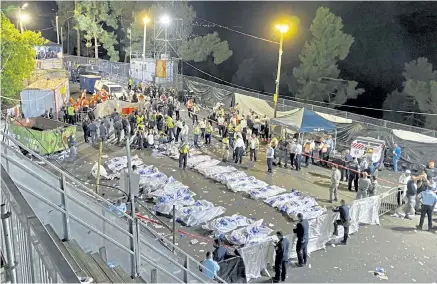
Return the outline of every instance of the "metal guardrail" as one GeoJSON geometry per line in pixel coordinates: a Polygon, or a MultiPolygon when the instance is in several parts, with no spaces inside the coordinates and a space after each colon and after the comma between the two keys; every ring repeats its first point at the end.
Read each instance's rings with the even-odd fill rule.
{"type": "Polygon", "coordinates": [[[2,165],[1,170],[2,185],[1,183],[2,195],[1,215],[2,223],[2,247],[6,255],[7,267],[7,279],[13,283],[80,283],[78,278],[45,228],[32,209],[3,166],[2,165]]]}
{"type": "MultiPolygon", "coordinates": [[[[193,280],[197,282],[205,283],[212,282],[197,270],[200,263],[177,247],[174,248],[176,255],[164,246],[158,245],[156,238],[160,235],[142,222],[118,210],[109,202],[84,185],[74,177],[61,170],[42,157],[2,131],[0,132],[4,139],[2,143],[2,164],[28,200],[32,200],[38,217],[48,220],[60,238],[65,240],[74,239],[86,250],[98,251],[101,246],[110,245],[106,247],[109,258],[118,263],[134,277],[140,274],[148,276],[143,278],[161,282],[170,282],[187,283],[193,280]],[[44,162],[50,169],[43,168],[32,161],[10,146],[8,141],[23,148],[36,158],[44,162]]],[[[165,242],[168,247],[172,246],[171,242],[165,242]]]]}
{"type": "Polygon", "coordinates": [[[402,206],[402,204],[399,204],[398,195],[399,192],[398,187],[395,187],[381,194],[380,195],[380,201],[379,216],[381,216],[385,214],[394,213],[395,213],[396,210],[402,206]]]}

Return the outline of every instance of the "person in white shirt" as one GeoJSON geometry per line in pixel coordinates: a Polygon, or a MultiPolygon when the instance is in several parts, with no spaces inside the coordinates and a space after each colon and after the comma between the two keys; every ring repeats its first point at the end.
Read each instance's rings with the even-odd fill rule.
{"type": "Polygon", "coordinates": [[[259,148],[259,140],[254,133],[250,138],[250,143],[249,141],[250,147],[250,161],[257,161],[257,152],[259,148]]]}
{"type": "Polygon", "coordinates": [[[330,199],[329,197],[330,203],[331,203],[338,200],[337,197],[337,192],[339,185],[341,177],[341,173],[339,169],[338,170],[337,165],[334,164],[332,167],[331,184],[329,191],[330,193],[330,199]]]}
{"type": "Polygon", "coordinates": [[[151,132],[150,130],[147,136],[147,148],[152,148],[154,145],[154,134],[152,129],[151,132]]]}
{"type": "Polygon", "coordinates": [[[252,132],[251,128],[248,127],[246,131],[246,137],[248,137],[248,139],[246,139],[246,148],[249,148],[249,140],[252,139],[252,132]]]}
{"type": "Polygon", "coordinates": [[[175,102],[175,111],[176,119],[179,120],[180,118],[180,103],[177,99],[175,102]]]}
{"type": "Polygon", "coordinates": [[[253,122],[253,133],[258,136],[260,134],[261,130],[261,121],[258,116],[256,116],[253,122]]]}
{"type": "Polygon", "coordinates": [[[176,129],[175,142],[177,142],[183,126],[183,124],[181,120],[177,120],[176,123],[176,129]]]}
{"type": "Polygon", "coordinates": [[[299,171],[301,170],[302,155],[303,147],[300,141],[297,141],[296,147],[295,158],[295,162],[296,170],[299,171]]]}
{"type": "Polygon", "coordinates": [[[273,167],[274,151],[275,151],[273,147],[269,144],[267,151],[267,152],[266,156],[267,160],[268,173],[272,173],[273,167]]]}
{"type": "Polygon", "coordinates": [[[238,134],[238,137],[235,143],[234,144],[235,162],[241,164],[242,162],[243,152],[244,154],[245,148],[244,142],[241,135],[242,134],[238,134]]]}
{"type": "Polygon", "coordinates": [[[223,116],[221,115],[219,115],[217,119],[217,122],[219,130],[219,135],[223,137],[224,137],[225,131],[225,125],[224,127],[225,120],[223,116]]]}
{"type": "Polygon", "coordinates": [[[181,139],[181,141],[187,141],[189,132],[189,128],[187,124],[183,121],[182,123],[182,127],[180,135],[181,139]]]}

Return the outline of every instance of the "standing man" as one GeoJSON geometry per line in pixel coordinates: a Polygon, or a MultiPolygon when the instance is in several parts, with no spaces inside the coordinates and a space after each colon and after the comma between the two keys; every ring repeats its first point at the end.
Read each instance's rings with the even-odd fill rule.
{"type": "Polygon", "coordinates": [[[211,138],[213,130],[213,127],[211,122],[208,122],[208,123],[205,130],[205,142],[206,146],[207,144],[211,144],[211,138]]]}
{"type": "Polygon", "coordinates": [[[183,121],[182,122],[182,129],[180,133],[181,142],[182,141],[189,141],[187,140],[188,138],[189,128],[187,124],[183,121]]]}
{"type": "Polygon", "coordinates": [[[330,191],[330,203],[331,203],[334,201],[332,200],[337,201],[337,193],[339,185],[341,178],[341,173],[337,166],[338,165],[333,165],[332,168],[331,184],[330,191]],[[334,195],[334,200],[333,198],[334,195]]]}
{"type": "Polygon", "coordinates": [[[250,161],[255,161],[256,163],[257,157],[257,152],[259,148],[259,140],[255,134],[252,134],[252,137],[250,139],[250,161]]]}
{"type": "Polygon", "coordinates": [[[411,178],[407,183],[406,199],[406,203],[404,207],[405,219],[407,219],[411,220],[411,217],[409,217],[410,214],[414,216],[415,214],[416,197],[417,193],[417,180],[413,178],[411,178]]]}
{"type": "Polygon", "coordinates": [[[201,132],[201,139],[204,139],[205,137],[206,121],[206,120],[204,117],[199,123],[200,128],[201,132]]]}
{"type": "Polygon", "coordinates": [[[194,146],[198,148],[199,148],[198,141],[198,140],[200,133],[200,128],[197,122],[194,124],[193,131],[192,129],[193,134],[194,146]]]}
{"type": "Polygon", "coordinates": [[[235,163],[243,164],[242,163],[242,159],[245,149],[245,145],[243,140],[241,134],[238,134],[238,136],[234,146],[235,156],[235,163]]]}
{"type": "Polygon", "coordinates": [[[222,160],[223,162],[227,162],[228,161],[229,151],[229,141],[227,137],[224,137],[222,141],[222,160]]]}
{"type": "Polygon", "coordinates": [[[117,144],[119,144],[121,139],[121,135],[123,128],[122,121],[119,119],[114,122],[114,127],[115,135],[117,140],[117,144]]]}
{"type": "Polygon", "coordinates": [[[288,155],[287,150],[288,146],[288,142],[285,138],[281,137],[279,143],[279,165],[281,168],[281,161],[284,160],[284,167],[287,168],[288,160],[288,155]]]}
{"type": "Polygon", "coordinates": [[[89,123],[88,119],[85,118],[82,123],[82,128],[84,133],[84,137],[85,143],[87,143],[90,141],[88,140],[89,134],[89,123]]]}
{"type": "Polygon", "coordinates": [[[107,139],[108,131],[104,123],[104,121],[101,121],[101,123],[99,127],[99,130],[100,138],[103,144],[104,144],[104,143],[107,139]]]}
{"type": "Polygon", "coordinates": [[[299,171],[301,170],[302,156],[303,147],[299,140],[298,142],[297,140],[296,147],[295,160],[296,170],[299,171]]]}
{"type": "Polygon", "coordinates": [[[89,132],[91,137],[92,145],[93,146],[95,146],[97,142],[97,126],[95,121],[91,121],[91,122],[88,127],[89,132]]]}
{"type": "Polygon", "coordinates": [[[209,250],[206,254],[206,259],[201,263],[205,269],[202,268],[201,271],[210,279],[214,279],[214,278],[217,274],[217,273],[220,269],[220,268],[219,264],[215,261],[213,260],[213,256],[211,252],[209,250]]]}
{"type": "Polygon", "coordinates": [[[297,223],[296,228],[293,229],[293,232],[296,234],[297,238],[296,250],[298,258],[298,265],[299,267],[303,267],[307,262],[307,248],[309,237],[309,224],[307,220],[302,218],[303,217],[302,213],[298,213],[297,216],[299,220],[299,223],[297,223]]]}
{"type": "Polygon", "coordinates": [[[75,122],[74,123],[75,113],[75,109],[73,105],[74,104],[70,104],[70,105],[67,110],[68,116],[69,125],[70,124],[74,124],[75,122]]]}
{"type": "Polygon", "coordinates": [[[432,215],[437,202],[437,198],[436,194],[432,191],[432,188],[428,185],[426,189],[426,190],[421,193],[421,199],[422,203],[421,208],[421,213],[419,225],[415,226],[420,230],[422,230],[423,225],[425,217],[425,215],[427,215],[428,223],[428,231],[432,231],[432,215]]]}
{"type": "Polygon", "coordinates": [[[178,119],[176,121],[176,128],[175,141],[178,142],[178,139],[183,127],[182,121],[178,119]]]}
{"type": "Polygon", "coordinates": [[[275,150],[274,149],[271,145],[270,143],[268,146],[268,147],[266,156],[267,160],[268,173],[272,174],[273,167],[274,153],[275,150]]]}
{"type": "Polygon", "coordinates": [[[353,159],[351,163],[350,161],[348,168],[349,168],[348,173],[349,173],[348,178],[348,190],[351,191],[352,191],[352,182],[354,183],[354,187],[356,192],[358,192],[358,188],[359,170],[359,166],[356,157],[353,157],[353,159]]]}
{"type": "Polygon", "coordinates": [[[175,107],[176,120],[179,120],[180,118],[180,103],[177,99],[175,102],[174,109],[175,107]]]}
{"type": "Polygon", "coordinates": [[[360,199],[368,197],[367,196],[368,192],[372,185],[371,183],[370,176],[368,176],[367,172],[362,172],[363,177],[359,179],[359,183],[356,199],[360,199]]]}
{"type": "Polygon", "coordinates": [[[179,168],[182,169],[183,167],[184,171],[186,169],[187,161],[189,150],[189,148],[186,142],[184,141],[179,149],[179,168]]]}
{"type": "Polygon", "coordinates": [[[403,198],[405,195],[407,190],[407,186],[408,182],[411,178],[411,172],[410,170],[406,170],[399,178],[399,184],[398,188],[397,199],[398,205],[402,205],[404,202],[403,203],[403,198]]]}
{"type": "Polygon", "coordinates": [[[394,146],[393,157],[393,168],[394,172],[397,172],[398,168],[398,162],[401,156],[401,148],[395,142],[394,146]]]}
{"type": "Polygon", "coordinates": [[[346,246],[348,237],[350,221],[349,212],[349,207],[350,206],[346,205],[345,200],[341,200],[341,206],[338,207],[333,209],[333,212],[339,212],[340,214],[340,219],[335,221],[334,224],[334,231],[333,235],[336,236],[338,235],[338,225],[339,225],[343,226],[344,230],[344,236],[342,241],[340,242],[346,246]]]}
{"type": "Polygon", "coordinates": [[[221,137],[225,137],[224,136],[225,130],[224,132],[225,127],[224,125],[225,121],[224,117],[220,114],[217,119],[218,126],[219,130],[219,134],[221,137]]]}
{"type": "Polygon", "coordinates": [[[131,91],[133,83],[133,82],[132,78],[129,78],[128,83],[128,90],[131,91]]]}
{"type": "Polygon", "coordinates": [[[289,240],[283,237],[282,231],[278,231],[276,234],[279,240],[279,241],[275,246],[276,253],[275,260],[275,275],[273,279],[273,282],[285,281],[287,273],[287,264],[288,260],[289,240]]]}
{"type": "Polygon", "coordinates": [[[291,169],[293,169],[295,165],[294,160],[295,162],[296,148],[296,140],[297,139],[293,138],[291,143],[288,143],[288,149],[287,149],[289,154],[290,162],[291,169]]]}

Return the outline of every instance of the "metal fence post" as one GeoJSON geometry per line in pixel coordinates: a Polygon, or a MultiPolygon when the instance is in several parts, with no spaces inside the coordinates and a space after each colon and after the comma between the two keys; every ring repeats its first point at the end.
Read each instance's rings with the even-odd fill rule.
{"type": "Polygon", "coordinates": [[[158,270],[154,268],[154,269],[151,270],[151,283],[158,283],[157,271],[158,270]]]}
{"type": "Polygon", "coordinates": [[[61,196],[62,205],[65,212],[63,216],[64,238],[63,241],[68,241],[70,236],[70,224],[69,219],[68,204],[67,189],[66,182],[64,174],[61,174],[60,181],[60,187],[63,192],[61,196]]]}
{"type": "Polygon", "coordinates": [[[12,246],[12,240],[11,233],[12,233],[9,221],[12,214],[9,210],[9,212],[6,211],[6,204],[2,204],[1,207],[1,216],[3,231],[3,235],[5,242],[5,248],[7,260],[7,264],[6,269],[7,270],[11,280],[11,283],[17,283],[17,275],[16,268],[17,262],[16,264],[14,252],[12,246]]]}
{"type": "Polygon", "coordinates": [[[185,266],[184,275],[184,283],[189,283],[189,260],[188,255],[185,255],[184,268],[185,266]]]}
{"type": "Polygon", "coordinates": [[[175,204],[173,204],[173,229],[172,227],[173,233],[173,253],[175,253],[175,249],[176,233],[176,213],[175,215],[176,211],[175,204]]]}

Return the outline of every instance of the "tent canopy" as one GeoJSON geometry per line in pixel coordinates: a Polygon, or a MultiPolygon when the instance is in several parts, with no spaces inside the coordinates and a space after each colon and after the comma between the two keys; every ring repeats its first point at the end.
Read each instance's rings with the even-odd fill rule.
{"type": "Polygon", "coordinates": [[[302,108],[297,111],[288,115],[272,119],[270,124],[282,126],[296,131],[300,133],[311,132],[331,132],[336,131],[336,126],[324,118],[312,111],[305,108],[302,108]]]}

